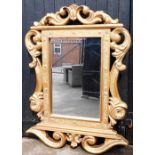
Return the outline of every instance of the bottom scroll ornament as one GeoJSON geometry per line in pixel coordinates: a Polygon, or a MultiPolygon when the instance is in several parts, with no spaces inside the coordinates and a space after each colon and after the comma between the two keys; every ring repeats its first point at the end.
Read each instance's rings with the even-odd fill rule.
{"type": "Polygon", "coordinates": [[[91,153],[98,154],[102,153],[106,151],[112,147],[116,145],[126,145],[124,146],[128,145],[128,141],[124,138],[121,136],[119,135],[117,136],[121,138],[119,139],[117,139],[105,138],[103,143],[102,144],[98,144],[97,146],[96,142],[97,143],[96,137],[92,136],[85,136],[82,141],[82,146],[86,151],[91,153]]]}
{"type": "Polygon", "coordinates": [[[71,142],[71,147],[75,148],[76,146],[77,148],[78,144],[80,144],[82,140],[81,135],[77,134],[67,134],[66,137],[67,137],[67,141],[71,142]]]}
{"type": "Polygon", "coordinates": [[[122,136],[117,134],[117,138],[113,139],[114,138],[104,138],[104,142],[100,144],[97,144],[97,138],[93,136],[86,136],[77,134],[67,133],[57,132],[53,132],[52,136],[49,136],[48,132],[47,134],[47,131],[35,129],[36,128],[31,128],[27,130],[27,133],[31,133],[35,135],[39,138],[48,146],[54,148],[59,148],[63,147],[66,143],[67,141],[70,142],[72,148],[73,147],[77,147],[80,143],[84,150],[85,150],[88,152],[95,154],[99,154],[104,152],[111,148],[112,147],[116,145],[128,145],[128,141],[123,137],[122,136]]]}
{"type": "Polygon", "coordinates": [[[120,120],[124,118],[126,113],[127,105],[127,104],[119,99],[114,97],[110,97],[109,106],[109,113],[110,125],[111,127],[115,125],[117,122],[116,120],[120,120]]]}

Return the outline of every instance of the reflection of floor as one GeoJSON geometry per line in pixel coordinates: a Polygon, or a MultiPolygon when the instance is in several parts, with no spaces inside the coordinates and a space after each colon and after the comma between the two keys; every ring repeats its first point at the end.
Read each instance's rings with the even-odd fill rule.
{"type": "Polygon", "coordinates": [[[80,87],[71,87],[67,84],[64,83],[63,78],[63,74],[59,73],[53,73],[52,77],[53,83],[53,113],[56,114],[61,114],[66,115],[77,116],[88,117],[99,118],[99,100],[94,98],[82,98],[82,88],[80,87]]]}

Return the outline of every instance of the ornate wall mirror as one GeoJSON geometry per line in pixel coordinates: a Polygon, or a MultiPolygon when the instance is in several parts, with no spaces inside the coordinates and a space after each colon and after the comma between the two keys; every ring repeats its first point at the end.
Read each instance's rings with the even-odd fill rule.
{"type": "Polygon", "coordinates": [[[122,23],[119,23],[118,19],[112,19],[109,15],[102,11],[97,11],[95,12],[86,6],[79,6],[72,4],[73,5],[62,7],[57,13],[49,13],[38,22],[34,22],[34,24],[26,35],[25,41],[27,49],[32,57],[32,61],[28,66],[35,69],[36,77],[36,87],[30,99],[30,107],[33,112],[36,112],[40,122],[26,131],[36,135],[47,145],[54,148],[59,148],[64,146],[69,141],[72,147],[76,147],[80,144],[87,152],[98,154],[103,152],[116,145],[128,145],[128,141],[122,136],[117,133],[113,128],[117,121],[124,118],[127,108],[127,104],[120,99],[117,83],[119,72],[125,70],[126,66],[122,63],[123,59],[129,48],[131,40],[128,31],[124,28],[122,23]],[[110,59],[111,55],[115,58],[114,63],[110,59]]]}

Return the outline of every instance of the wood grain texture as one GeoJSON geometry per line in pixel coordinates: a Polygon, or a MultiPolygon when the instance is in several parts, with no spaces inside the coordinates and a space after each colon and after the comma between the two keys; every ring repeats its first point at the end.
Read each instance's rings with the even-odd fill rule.
{"type": "Polygon", "coordinates": [[[86,0],[86,5],[90,7],[91,9],[96,11],[97,7],[97,0],[92,0],[94,1],[90,0],[86,0]]]}
{"type": "Polygon", "coordinates": [[[110,15],[114,18],[119,18],[120,21],[119,14],[119,0],[108,0],[107,10],[110,15]]]}
{"type": "Polygon", "coordinates": [[[48,13],[55,12],[55,0],[44,0],[45,13],[48,13]]]}
{"type": "Polygon", "coordinates": [[[78,5],[85,5],[86,4],[86,0],[74,0],[74,4],[75,3],[78,5]]]}
{"type": "Polygon", "coordinates": [[[35,10],[34,15],[36,20],[40,20],[41,17],[45,15],[45,11],[44,0],[34,0],[34,8],[35,10]]]}
{"type": "Polygon", "coordinates": [[[65,6],[68,6],[76,2],[73,1],[75,0],[65,0],[64,3],[65,6]]]}
{"type": "Polygon", "coordinates": [[[65,2],[65,0],[55,0],[55,12],[59,10],[60,8],[60,7],[64,6],[65,2]]]}
{"type": "Polygon", "coordinates": [[[98,7],[95,9],[99,10],[103,10],[109,14],[108,9],[108,0],[97,0],[96,6],[98,7]]]}

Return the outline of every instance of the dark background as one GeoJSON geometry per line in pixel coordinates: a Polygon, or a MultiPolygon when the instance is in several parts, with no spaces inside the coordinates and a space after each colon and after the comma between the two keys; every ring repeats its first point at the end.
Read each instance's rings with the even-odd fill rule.
{"type": "MultiPolygon", "coordinates": [[[[32,60],[28,53],[24,41],[25,35],[34,21],[39,21],[41,17],[42,17],[48,12],[53,12],[58,11],[60,7],[74,3],[81,5],[85,5],[89,6],[92,10],[103,10],[114,18],[119,18],[120,22],[124,23],[125,29],[126,27],[132,36],[133,31],[132,22],[132,0],[23,0],[22,6],[23,16],[23,28],[22,26],[23,31],[23,35],[22,58],[22,63],[23,61],[22,70],[22,84],[23,82],[22,89],[22,110],[23,110],[22,114],[23,136],[27,136],[24,131],[36,123],[38,120],[35,114],[30,110],[29,105],[29,96],[33,93],[35,86],[35,77],[34,70],[29,68],[28,64],[32,60]]],[[[124,60],[124,62],[127,66],[127,70],[120,73],[119,82],[119,88],[120,94],[123,100],[128,103],[128,112],[126,118],[122,121],[120,121],[116,127],[118,131],[122,134],[129,140],[130,144],[132,144],[133,131],[131,126],[132,122],[133,108],[133,50],[132,45],[129,51],[124,60]]]]}

